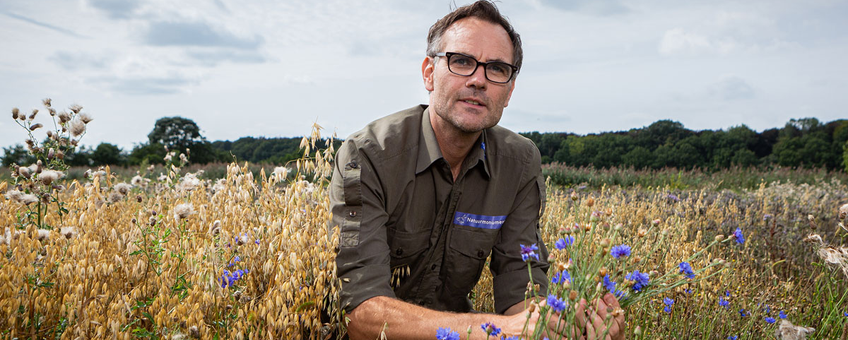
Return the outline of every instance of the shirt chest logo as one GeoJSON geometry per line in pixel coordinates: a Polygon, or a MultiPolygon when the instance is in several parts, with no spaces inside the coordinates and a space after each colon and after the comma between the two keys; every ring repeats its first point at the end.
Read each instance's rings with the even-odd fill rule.
{"type": "Polygon", "coordinates": [[[500,229],[504,223],[508,215],[495,216],[471,214],[457,211],[454,216],[453,223],[459,225],[484,229],[500,229]]]}

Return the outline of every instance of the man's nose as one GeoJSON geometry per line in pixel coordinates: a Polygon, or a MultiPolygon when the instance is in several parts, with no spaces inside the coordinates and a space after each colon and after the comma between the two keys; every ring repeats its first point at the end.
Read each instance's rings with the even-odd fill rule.
{"type": "Polygon", "coordinates": [[[485,66],[478,64],[475,70],[472,74],[468,76],[468,79],[465,85],[470,87],[485,88],[487,81],[485,73],[485,66]]]}

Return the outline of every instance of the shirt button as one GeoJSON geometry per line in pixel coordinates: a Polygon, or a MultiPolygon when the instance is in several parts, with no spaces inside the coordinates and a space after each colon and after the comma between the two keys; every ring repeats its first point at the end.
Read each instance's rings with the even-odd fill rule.
{"type": "Polygon", "coordinates": [[[482,250],[478,250],[477,256],[481,258],[484,256],[484,251],[482,250]]]}
{"type": "Polygon", "coordinates": [[[437,266],[436,264],[432,264],[431,266],[431,270],[435,270],[437,266]]]}
{"type": "Polygon", "coordinates": [[[357,213],[356,211],[350,211],[349,214],[350,217],[356,217],[357,213]]]}
{"type": "Polygon", "coordinates": [[[399,256],[403,254],[403,250],[402,248],[398,248],[396,251],[396,255],[398,255],[399,256]]]}

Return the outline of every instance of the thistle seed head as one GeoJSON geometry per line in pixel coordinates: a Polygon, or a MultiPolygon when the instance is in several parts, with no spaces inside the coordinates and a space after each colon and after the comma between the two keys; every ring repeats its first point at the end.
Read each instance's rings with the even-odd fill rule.
{"type": "Polygon", "coordinates": [[[28,118],[29,121],[31,121],[35,119],[37,114],[40,111],[37,109],[33,109],[33,110],[29,117],[28,118]]]}
{"type": "Polygon", "coordinates": [[[12,111],[12,116],[15,120],[19,118],[19,113],[20,113],[18,108],[13,108],[12,111]]]}
{"type": "Polygon", "coordinates": [[[42,101],[43,105],[48,108],[51,107],[51,102],[53,101],[49,98],[44,98],[42,101]]]}
{"type": "Polygon", "coordinates": [[[93,120],[93,118],[87,113],[80,113],[78,116],[79,119],[85,124],[87,124],[93,120]]]}
{"type": "Polygon", "coordinates": [[[74,118],[76,119],[71,120],[69,124],[69,128],[72,135],[72,136],[77,137],[81,136],[85,131],[86,130],[86,126],[84,122],[83,122],[78,118],[74,118]]]}
{"type": "Polygon", "coordinates": [[[83,107],[77,104],[74,104],[70,106],[69,109],[76,114],[77,114],[81,111],[83,107]]]}
{"type": "Polygon", "coordinates": [[[177,205],[174,209],[174,212],[176,216],[177,216],[181,219],[184,219],[196,213],[192,204],[190,203],[185,203],[177,205]]]}
{"type": "Polygon", "coordinates": [[[69,122],[71,119],[71,117],[69,113],[65,111],[62,111],[58,113],[58,117],[60,121],[60,124],[63,124],[69,122]]]}
{"type": "Polygon", "coordinates": [[[31,125],[29,129],[31,130],[29,131],[34,131],[44,126],[42,125],[44,124],[38,123],[31,125]]]}

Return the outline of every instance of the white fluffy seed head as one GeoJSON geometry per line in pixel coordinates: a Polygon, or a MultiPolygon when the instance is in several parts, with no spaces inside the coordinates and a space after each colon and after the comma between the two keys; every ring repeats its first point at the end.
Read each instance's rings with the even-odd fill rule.
{"type": "Polygon", "coordinates": [[[196,213],[195,212],[193,205],[190,203],[184,203],[177,205],[174,209],[174,214],[181,219],[184,219],[196,213]]]}
{"type": "Polygon", "coordinates": [[[69,129],[71,133],[74,137],[78,137],[82,135],[85,131],[86,129],[86,125],[83,121],[78,118],[74,118],[76,119],[71,120],[69,124],[69,129]]]}

